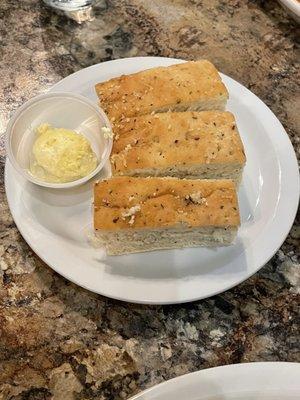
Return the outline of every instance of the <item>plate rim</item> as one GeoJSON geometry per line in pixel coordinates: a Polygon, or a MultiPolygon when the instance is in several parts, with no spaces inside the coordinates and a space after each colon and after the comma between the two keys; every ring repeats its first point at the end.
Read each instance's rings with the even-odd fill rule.
{"type": "MultiPolygon", "coordinates": [[[[300,372],[300,364],[296,362],[276,361],[257,361],[255,362],[247,362],[231,364],[222,365],[203,369],[181,375],[162,382],[158,384],[146,389],[131,397],[127,400],[140,400],[142,396],[155,393],[156,390],[160,390],[160,388],[165,388],[171,385],[177,385],[178,381],[180,383],[187,378],[194,379],[200,379],[206,375],[218,375],[220,371],[221,375],[225,369],[229,371],[230,370],[255,369],[260,367],[264,368],[268,371],[270,371],[269,367],[274,367],[271,369],[280,369],[284,368],[289,369],[297,367],[300,372]]],[[[300,390],[300,382],[299,384],[299,392],[300,390]]]]}
{"type": "MultiPolygon", "coordinates": [[[[22,233],[21,221],[16,222],[15,216],[11,206],[11,202],[7,190],[8,186],[7,181],[8,160],[6,158],[5,171],[5,190],[10,210],[17,227],[24,239],[36,254],[52,269],[63,277],[84,288],[95,293],[115,299],[132,303],[145,304],[155,304],[159,305],[166,304],[178,304],[190,302],[214,296],[217,294],[222,293],[238,285],[251,277],[269,261],[282,245],[290,231],[294,221],[297,210],[299,199],[299,172],[297,181],[294,185],[295,200],[294,203],[294,209],[290,210],[288,227],[279,238],[277,247],[272,249],[269,253],[269,257],[265,258],[264,262],[256,266],[254,270],[246,271],[244,276],[226,286],[219,290],[215,290],[208,295],[199,295],[195,297],[187,297],[183,299],[170,299],[166,301],[162,300],[129,298],[125,296],[121,296],[113,295],[106,290],[100,290],[91,288],[73,279],[63,272],[63,268],[58,268],[51,263],[37,250],[35,245],[32,240],[22,233]]],[[[108,65],[112,63],[122,65],[125,61],[130,63],[134,60],[135,63],[146,62],[150,63],[154,60],[156,62],[162,60],[170,63],[183,62],[186,60],[163,57],[133,57],[108,61],[90,66],[75,72],[59,81],[48,90],[54,92],[62,82],[75,76],[79,73],[90,71],[98,68],[104,64],[108,65]]],[[[278,119],[267,105],[253,93],[243,85],[226,75],[222,75],[235,83],[255,97],[256,101],[260,102],[272,117],[281,128],[285,143],[291,148],[288,153],[291,157],[290,161],[297,169],[297,160],[294,149],[287,133],[278,119]]]]}

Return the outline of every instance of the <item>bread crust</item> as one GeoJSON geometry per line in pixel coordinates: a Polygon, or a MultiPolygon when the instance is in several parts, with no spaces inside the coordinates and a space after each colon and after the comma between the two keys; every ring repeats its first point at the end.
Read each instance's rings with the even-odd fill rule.
{"type": "Polygon", "coordinates": [[[233,181],[229,180],[191,180],[172,178],[152,178],[115,177],[96,183],[94,187],[94,229],[102,231],[115,231],[125,229],[143,229],[181,227],[187,228],[200,227],[238,227],[240,223],[237,195],[233,181]]]}
{"type": "Polygon", "coordinates": [[[132,116],[149,114],[152,112],[160,112],[169,110],[204,109],[223,109],[228,97],[228,93],[216,69],[212,63],[206,60],[199,60],[163,67],[154,68],[129,75],[125,75],[111,79],[105,82],[98,83],[95,87],[96,92],[100,100],[100,104],[106,112],[112,121],[132,116]]]}
{"type": "Polygon", "coordinates": [[[164,169],[175,165],[179,169],[185,167],[212,164],[227,166],[243,166],[246,161],[244,149],[233,114],[229,112],[215,111],[192,112],[182,112],[162,113],[129,118],[124,121],[115,123],[113,128],[115,137],[111,158],[113,175],[134,175],[134,170],[150,169],[164,169]]]}

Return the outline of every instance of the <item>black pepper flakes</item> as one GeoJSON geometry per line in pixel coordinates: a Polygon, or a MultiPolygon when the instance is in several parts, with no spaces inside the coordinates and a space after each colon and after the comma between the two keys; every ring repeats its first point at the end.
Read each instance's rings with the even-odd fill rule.
{"type": "Polygon", "coordinates": [[[116,223],[119,219],[119,217],[113,219],[113,223],[116,223]]]}

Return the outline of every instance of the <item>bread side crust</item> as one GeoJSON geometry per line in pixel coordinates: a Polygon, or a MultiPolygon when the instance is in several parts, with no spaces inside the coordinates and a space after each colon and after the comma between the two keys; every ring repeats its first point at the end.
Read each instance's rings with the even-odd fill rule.
{"type": "Polygon", "coordinates": [[[165,249],[169,249],[189,247],[196,247],[203,246],[207,247],[224,246],[232,244],[235,239],[237,232],[237,227],[222,228],[218,227],[209,227],[207,228],[174,229],[174,228],[150,230],[151,229],[129,230],[125,230],[110,232],[97,232],[95,240],[96,247],[105,245],[108,255],[114,255],[125,254],[149,251],[165,249]]]}

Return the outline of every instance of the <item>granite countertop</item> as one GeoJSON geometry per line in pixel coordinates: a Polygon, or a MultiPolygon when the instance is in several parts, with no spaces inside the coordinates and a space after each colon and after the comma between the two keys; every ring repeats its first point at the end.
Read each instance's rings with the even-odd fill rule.
{"type": "MultiPolygon", "coordinates": [[[[200,369],[232,363],[256,361],[300,361],[299,342],[299,324],[297,318],[300,288],[299,252],[299,225],[295,224],[285,242],[269,263],[250,279],[231,290],[209,299],[188,304],[169,306],[150,306],[132,305],[108,299],[82,289],[58,276],[37,257],[20,236],[9,211],[5,195],[3,178],[5,158],[3,135],[0,144],[1,160],[0,221],[0,399],[65,399],[125,399],[143,389],[173,377],[200,369]]],[[[80,25],[50,10],[35,0],[2,0],[0,4],[0,129],[3,134],[10,115],[27,99],[48,89],[63,77],[86,66],[105,60],[138,55],[157,55],[189,59],[208,58],[222,71],[245,85],[266,102],[283,123],[295,147],[299,150],[299,102],[297,52],[297,27],[276,1],[242,0],[108,0],[96,1],[94,20],[80,25]]]]}

